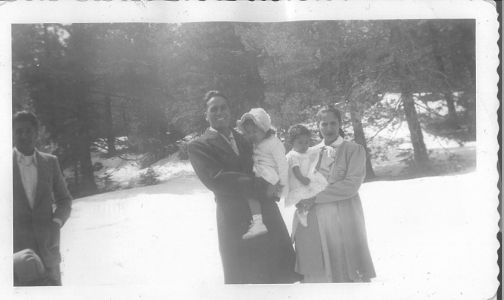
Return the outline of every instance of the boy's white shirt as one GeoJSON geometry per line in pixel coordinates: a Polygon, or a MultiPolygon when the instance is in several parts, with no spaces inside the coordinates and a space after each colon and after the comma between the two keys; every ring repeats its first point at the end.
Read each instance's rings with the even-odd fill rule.
{"type": "Polygon", "coordinates": [[[18,166],[23,187],[27,196],[30,207],[33,209],[35,200],[36,189],[38,180],[37,165],[37,161],[36,157],[35,152],[31,155],[28,156],[23,154],[14,146],[14,150],[16,157],[16,161],[18,166]]]}

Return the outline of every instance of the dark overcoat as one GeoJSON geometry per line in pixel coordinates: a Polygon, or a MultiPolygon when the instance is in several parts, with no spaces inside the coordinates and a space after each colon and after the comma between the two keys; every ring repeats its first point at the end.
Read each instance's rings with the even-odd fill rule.
{"type": "Polygon", "coordinates": [[[243,240],[242,236],[248,229],[251,219],[251,214],[246,199],[252,195],[255,186],[252,168],[252,147],[238,132],[232,131],[239,150],[239,157],[232,149],[225,139],[218,133],[208,129],[201,137],[189,143],[188,150],[189,158],[197,175],[206,187],[215,194],[219,247],[224,271],[225,283],[290,283],[300,280],[300,275],[294,272],[295,262],[295,254],[287,230],[275,201],[264,197],[260,199],[264,224],[268,229],[268,233],[248,240],[243,240]]]}
{"type": "Polygon", "coordinates": [[[37,184],[33,210],[30,206],[25,192],[15,154],[13,154],[13,247],[14,253],[26,249],[32,249],[39,255],[46,267],[54,267],[60,264],[61,258],[59,247],[59,228],[53,225],[53,218],[58,218],[64,223],[69,217],[71,210],[71,196],[68,191],[56,157],[52,155],[35,151],[37,171],[37,184]]]}

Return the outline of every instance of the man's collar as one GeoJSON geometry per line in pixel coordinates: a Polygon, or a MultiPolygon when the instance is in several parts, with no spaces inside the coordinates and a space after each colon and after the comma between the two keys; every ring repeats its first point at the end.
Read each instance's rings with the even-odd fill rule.
{"type": "Polygon", "coordinates": [[[227,136],[220,132],[214,128],[213,127],[209,127],[209,131],[217,133],[229,139],[231,137],[232,139],[233,135],[233,130],[230,129],[229,134],[229,136],[227,136]]]}

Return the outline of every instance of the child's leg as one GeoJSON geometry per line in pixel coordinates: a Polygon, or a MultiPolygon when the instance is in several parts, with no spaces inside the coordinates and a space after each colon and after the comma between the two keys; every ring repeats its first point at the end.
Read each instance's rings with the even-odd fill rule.
{"type": "Polygon", "coordinates": [[[252,198],[247,199],[247,200],[251,213],[251,214],[253,217],[257,215],[261,216],[261,206],[260,202],[256,199],[252,198]]]}
{"type": "Polygon", "coordinates": [[[263,222],[262,217],[261,210],[261,206],[260,202],[256,199],[252,198],[248,198],[247,200],[252,216],[252,222],[248,230],[242,237],[244,239],[249,239],[254,237],[260,235],[264,234],[268,232],[268,230],[263,222]]]}

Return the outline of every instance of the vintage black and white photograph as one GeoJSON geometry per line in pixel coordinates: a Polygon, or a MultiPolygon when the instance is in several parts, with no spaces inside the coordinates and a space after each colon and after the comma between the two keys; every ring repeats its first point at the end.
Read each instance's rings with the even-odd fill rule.
{"type": "Polygon", "coordinates": [[[359,289],[397,288],[397,297],[458,299],[476,295],[485,300],[495,296],[497,285],[495,270],[497,258],[486,254],[496,252],[497,217],[487,213],[497,206],[496,190],[486,190],[484,171],[497,178],[482,160],[482,153],[497,159],[491,148],[480,148],[496,130],[481,131],[481,112],[495,107],[496,98],[483,98],[478,51],[496,46],[477,46],[478,15],[458,17],[327,19],[256,21],[76,22],[11,22],[10,27],[10,50],[12,146],[6,157],[12,155],[10,210],[12,217],[12,286],[110,287],[155,286],[168,289],[172,286],[202,288],[257,284],[265,288],[273,284],[295,300],[313,287],[359,289]]]}

